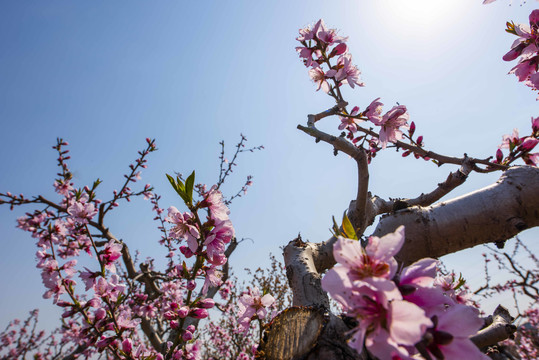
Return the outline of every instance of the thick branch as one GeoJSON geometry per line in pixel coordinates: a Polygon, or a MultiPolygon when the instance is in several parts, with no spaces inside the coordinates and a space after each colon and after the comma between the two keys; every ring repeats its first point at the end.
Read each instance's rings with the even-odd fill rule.
{"type": "Polygon", "coordinates": [[[398,260],[408,264],[424,257],[438,257],[481,244],[491,242],[502,242],[514,236],[525,229],[539,225],[539,168],[523,166],[511,168],[505,172],[495,184],[460,197],[428,207],[414,207],[398,211],[382,218],[374,232],[375,236],[381,236],[394,231],[399,225],[406,225],[406,241],[401,251],[397,256],[398,260]]]}
{"type": "Polygon", "coordinates": [[[505,340],[511,337],[516,330],[516,326],[512,324],[513,319],[506,308],[500,305],[499,305],[494,312],[491,323],[474,335],[469,338],[477,347],[482,348],[494,345],[501,341],[505,340]]]}
{"type": "Polygon", "coordinates": [[[288,280],[293,293],[293,306],[320,306],[325,308],[329,308],[329,300],[326,292],[322,290],[321,283],[321,274],[323,270],[317,269],[314,259],[319,257],[317,244],[303,242],[300,235],[287,245],[284,250],[284,258],[288,280]]]}

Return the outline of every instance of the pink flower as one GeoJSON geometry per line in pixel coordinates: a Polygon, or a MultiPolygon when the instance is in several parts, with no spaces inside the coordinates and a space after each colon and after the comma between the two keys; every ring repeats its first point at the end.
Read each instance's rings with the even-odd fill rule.
{"type": "Polygon", "coordinates": [[[122,256],[121,252],[123,247],[123,245],[114,241],[115,240],[111,240],[105,245],[104,249],[100,255],[100,259],[104,262],[106,268],[114,272],[115,272],[114,262],[122,256]]]}
{"type": "Polygon", "coordinates": [[[479,316],[479,311],[473,307],[457,304],[438,314],[434,319],[434,328],[427,330],[431,334],[432,341],[425,347],[435,358],[444,359],[488,360],[490,358],[482,353],[468,338],[477,332],[483,324],[483,320],[479,316]]]}
{"type": "Polygon", "coordinates": [[[359,241],[339,237],[335,243],[333,249],[333,255],[338,265],[328,271],[322,280],[322,287],[334,297],[347,291],[352,285],[356,286],[358,282],[366,282],[371,283],[376,279],[383,279],[388,281],[395,275],[397,268],[397,263],[393,256],[398,253],[404,242],[404,227],[401,226],[393,233],[388,234],[380,238],[373,236],[369,237],[369,242],[365,249],[361,245],[359,241]]]}
{"type": "Polygon", "coordinates": [[[320,90],[321,89],[321,87],[324,92],[328,93],[330,89],[330,86],[326,79],[326,77],[324,71],[319,67],[308,70],[310,71],[309,72],[309,76],[311,77],[312,81],[318,84],[318,87],[316,91],[320,90]]]}
{"type": "Polygon", "coordinates": [[[453,301],[439,288],[433,286],[437,271],[438,261],[430,258],[424,258],[404,268],[397,278],[398,287],[404,299],[417,305],[423,309],[428,316],[433,311],[445,308],[446,304],[453,304],[453,301]]]}
{"type": "Polygon", "coordinates": [[[212,286],[218,286],[222,284],[222,279],[221,281],[222,274],[221,272],[217,270],[215,265],[210,266],[212,267],[206,269],[206,274],[204,284],[201,291],[204,296],[207,292],[209,287],[212,286]]]}
{"type": "Polygon", "coordinates": [[[327,72],[326,76],[335,78],[336,81],[344,84],[348,83],[353,89],[357,85],[362,87],[365,84],[358,79],[361,73],[357,67],[352,64],[352,54],[346,54],[341,56],[340,56],[337,62],[337,66],[338,70],[332,69],[327,72]]]}
{"type": "Polygon", "coordinates": [[[373,279],[373,285],[366,284],[349,289],[336,299],[342,304],[347,314],[355,318],[358,322],[358,326],[351,331],[354,333],[348,344],[361,353],[364,343],[368,350],[381,359],[389,359],[395,356],[405,357],[409,355],[407,351],[403,346],[412,346],[421,340],[423,333],[433,324],[425,315],[424,311],[416,305],[402,300],[401,296],[394,283],[380,279],[373,279]]]}
{"type": "Polygon", "coordinates": [[[81,202],[76,202],[72,204],[74,205],[69,206],[67,210],[70,215],[71,215],[78,221],[85,224],[95,216],[98,212],[93,203],[81,202]]]}
{"type": "Polygon", "coordinates": [[[394,143],[399,140],[403,138],[403,132],[398,128],[402,127],[407,128],[408,126],[407,121],[409,120],[409,116],[407,109],[405,105],[399,105],[394,107],[386,113],[381,120],[374,117],[373,118],[369,118],[374,124],[382,127],[380,131],[379,138],[380,143],[385,150],[388,142],[394,143]]]}
{"type": "Polygon", "coordinates": [[[322,27],[317,35],[320,41],[330,46],[336,43],[341,43],[345,42],[349,38],[345,37],[342,37],[337,35],[337,33],[336,29],[325,29],[325,27],[322,27]]]}
{"type": "MultiPolygon", "coordinates": [[[[342,130],[346,129],[353,133],[357,132],[357,125],[361,120],[349,117],[341,117],[341,123],[337,129],[342,130]]],[[[351,113],[349,114],[352,116],[358,115],[359,109],[357,106],[353,108],[351,113]]]]}
{"type": "Polygon", "coordinates": [[[520,82],[528,80],[529,77],[537,71],[537,56],[532,58],[525,58],[521,59],[519,63],[510,70],[509,74],[515,74],[520,82]]]}
{"type": "Polygon", "coordinates": [[[205,202],[206,202],[209,208],[211,220],[212,219],[216,221],[225,221],[229,219],[230,212],[228,208],[224,202],[222,193],[214,187],[212,188],[205,198],[205,202]]]}
{"type": "Polygon", "coordinates": [[[310,67],[313,63],[313,54],[315,54],[317,50],[315,48],[303,47],[296,47],[296,50],[299,54],[300,58],[301,58],[305,59],[304,63],[306,67],[310,67]]]}
{"type": "Polygon", "coordinates": [[[384,104],[380,102],[380,98],[376,98],[378,99],[373,100],[370,105],[366,108],[365,112],[364,112],[366,117],[372,122],[376,124],[382,121],[382,117],[381,116],[383,108],[382,107],[384,104]]]}
{"type": "Polygon", "coordinates": [[[502,138],[502,144],[498,147],[501,149],[506,148],[512,150],[512,147],[520,144],[520,141],[518,129],[514,128],[513,131],[512,135],[503,135],[502,138]]]}
{"type": "Polygon", "coordinates": [[[71,191],[75,189],[72,187],[72,183],[68,182],[64,180],[56,180],[54,183],[55,191],[60,194],[66,196],[70,195],[71,191]]]}
{"type": "Polygon", "coordinates": [[[190,250],[195,253],[198,247],[198,239],[200,235],[198,228],[192,224],[194,221],[194,217],[189,213],[182,213],[178,211],[178,209],[171,205],[168,210],[168,216],[165,220],[176,225],[171,229],[170,234],[173,238],[182,239],[186,239],[190,250]]]}
{"type": "Polygon", "coordinates": [[[240,327],[247,332],[249,323],[253,317],[257,317],[259,319],[264,319],[267,314],[267,307],[271,306],[275,301],[275,300],[269,293],[261,297],[259,289],[255,287],[251,290],[251,294],[245,293],[240,297],[238,306],[240,310],[238,314],[238,318],[240,319],[240,327]]]}

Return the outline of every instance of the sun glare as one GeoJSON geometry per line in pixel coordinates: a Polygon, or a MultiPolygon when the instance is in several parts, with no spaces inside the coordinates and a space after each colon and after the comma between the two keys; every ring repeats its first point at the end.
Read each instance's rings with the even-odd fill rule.
{"type": "Polygon", "coordinates": [[[416,33],[420,32],[424,34],[425,32],[434,33],[436,28],[458,20],[459,15],[463,8],[464,2],[459,0],[381,0],[378,4],[385,13],[388,19],[392,19],[392,25],[400,31],[407,33],[416,33]]]}

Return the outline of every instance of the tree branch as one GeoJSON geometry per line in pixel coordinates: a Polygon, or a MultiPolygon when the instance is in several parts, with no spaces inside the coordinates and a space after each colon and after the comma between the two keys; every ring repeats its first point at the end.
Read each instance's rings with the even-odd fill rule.
{"type": "Polygon", "coordinates": [[[534,167],[523,166],[511,168],[505,172],[495,184],[457,198],[428,207],[413,207],[398,211],[383,217],[374,232],[375,236],[382,236],[393,231],[400,225],[406,225],[406,242],[396,258],[405,264],[409,264],[424,257],[438,257],[465,249],[480,244],[491,242],[502,242],[514,236],[525,229],[539,225],[539,169],[534,167]]]}
{"type": "Polygon", "coordinates": [[[511,337],[516,330],[516,326],[512,324],[513,319],[506,308],[500,305],[495,310],[489,325],[482,329],[474,335],[469,338],[477,347],[482,348],[494,345],[501,341],[505,340],[511,337]]]}

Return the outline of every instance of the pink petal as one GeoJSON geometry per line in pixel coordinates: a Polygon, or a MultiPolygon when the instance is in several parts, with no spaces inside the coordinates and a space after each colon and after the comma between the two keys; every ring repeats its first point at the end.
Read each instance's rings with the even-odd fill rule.
{"type": "Polygon", "coordinates": [[[468,336],[476,333],[483,324],[483,320],[479,316],[479,312],[476,308],[469,306],[458,304],[456,304],[443,313],[439,315],[437,327],[438,330],[445,331],[455,336],[464,337],[468,337],[468,336]]]}
{"type": "Polygon", "coordinates": [[[416,305],[406,301],[394,301],[390,304],[388,314],[391,337],[400,344],[412,346],[419,341],[427,328],[433,326],[431,319],[427,318],[424,311],[416,305]]]}
{"type": "Polygon", "coordinates": [[[380,238],[373,236],[369,239],[369,243],[366,248],[367,254],[373,258],[383,261],[388,260],[399,252],[403,244],[404,244],[405,236],[404,226],[401,226],[395,230],[395,232],[386,235],[380,238]]]}

